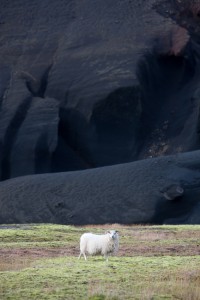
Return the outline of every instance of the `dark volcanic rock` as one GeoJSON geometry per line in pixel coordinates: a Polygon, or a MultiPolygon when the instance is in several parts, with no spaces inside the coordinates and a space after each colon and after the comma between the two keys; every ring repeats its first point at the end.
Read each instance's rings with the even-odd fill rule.
{"type": "Polygon", "coordinates": [[[2,180],[15,176],[45,172],[55,172],[82,169],[132,161],[137,159],[192,150],[199,148],[199,108],[200,104],[199,89],[199,46],[194,26],[198,20],[198,9],[194,6],[187,8],[193,13],[182,23],[178,21],[182,5],[169,6],[166,1],[120,0],[101,1],[87,0],[50,1],[45,0],[21,1],[2,0],[0,4],[0,168],[2,180]],[[173,10],[173,14],[164,12],[173,10]],[[30,146],[30,135],[33,142],[30,146]]]}
{"type": "Polygon", "coordinates": [[[13,223],[46,222],[69,224],[92,224],[113,223],[117,222],[126,224],[133,223],[154,223],[159,224],[168,223],[172,224],[176,223],[200,223],[200,151],[189,153],[144,160],[136,162],[88,170],[72,172],[26,176],[8,180],[0,183],[0,193],[1,197],[0,206],[0,223],[13,223]],[[173,185],[180,185],[184,190],[184,194],[178,200],[170,201],[164,198],[160,191],[167,189],[173,185]]]}
{"type": "Polygon", "coordinates": [[[163,190],[161,192],[165,198],[165,199],[170,200],[176,200],[181,197],[182,197],[184,193],[184,189],[178,184],[175,184],[171,185],[167,187],[163,190]]]}
{"type": "Polygon", "coordinates": [[[0,180],[6,181],[0,184],[0,223],[25,222],[52,222],[72,224],[104,223],[108,222],[133,223],[200,223],[199,215],[200,171],[200,151],[190,152],[200,148],[200,27],[199,22],[200,8],[198,1],[180,0],[167,1],[163,0],[66,0],[21,1],[1,0],[0,7],[0,180]],[[181,153],[188,153],[171,157],[169,156],[135,162],[139,159],[181,153]],[[55,173],[35,176],[30,174],[55,173]],[[80,170],[76,172],[62,173],[58,172],[80,170]],[[5,179],[28,175],[10,180],[5,179]],[[132,162],[128,164],[115,165],[115,164],[132,162]]]}

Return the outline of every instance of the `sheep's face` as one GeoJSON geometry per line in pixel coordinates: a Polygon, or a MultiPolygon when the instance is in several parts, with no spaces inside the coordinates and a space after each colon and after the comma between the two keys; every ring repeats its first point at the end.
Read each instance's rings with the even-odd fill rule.
{"type": "Polygon", "coordinates": [[[108,231],[106,231],[106,235],[107,233],[111,239],[116,239],[118,236],[118,231],[112,230],[108,231]]]}

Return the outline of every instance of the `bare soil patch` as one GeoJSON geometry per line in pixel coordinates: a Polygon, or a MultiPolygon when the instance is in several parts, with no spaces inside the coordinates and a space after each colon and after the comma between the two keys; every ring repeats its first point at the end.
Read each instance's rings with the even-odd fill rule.
{"type": "MultiPolygon", "coordinates": [[[[105,224],[107,225],[89,226],[84,226],[85,232],[90,231],[102,234],[106,230],[113,228],[119,231],[120,241],[118,256],[123,257],[146,256],[191,256],[200,255],[200,234],[199,230],[184,230],[180,231],[166,228],[143,226],[127,226],[116,224],[105,224]]],[[[17,248],[12,246],[0,248],[0,271],[19,270],[28,267],[36,260],[44,258],[51,258],[69,256],[78,257],[79,253],[79,238],[84,230],[80,230],[80,234],[69,244],[65,246],[61,245],[61,246],[50,245],[44,246],[37,246],[33,245],[32,247],[25,245],[17,248]]],[[[77,235],[77,230],[75,234],[77,235]]]]}
{"type": "Polygon", "coordinates": [[[78,255],[78,251],[79,250],[74,247],[66,248],[50,248],[36,247],[38,248],[8,249],[0,249],[0,271],[7,271],[16,270],[16,271],[30,266],[32,262],[33,262],[38,259],[45,258],[52,258],[62,256],[69,256],[78,255]]]}

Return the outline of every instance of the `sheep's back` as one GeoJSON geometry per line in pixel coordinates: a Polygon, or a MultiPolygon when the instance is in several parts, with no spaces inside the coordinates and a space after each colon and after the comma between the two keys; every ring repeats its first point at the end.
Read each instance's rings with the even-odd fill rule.
{"type": "Polygon", "coordinates": [[[87,249],[90,254],[104,254],[104,249],[105,249],[107,244],[107,240],[105,235],[93,235],[91,240],[90,238],[88,241],[87,249]]]}

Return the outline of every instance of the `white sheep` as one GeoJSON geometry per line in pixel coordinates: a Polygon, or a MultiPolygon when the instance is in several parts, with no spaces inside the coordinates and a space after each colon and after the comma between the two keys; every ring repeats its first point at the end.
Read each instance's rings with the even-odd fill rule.
{"type": "Polygon", "coordinates": [[[113,230],[107,231],[106,230],[106,234],[99,235],[91,233],[85,233],[81,236],[80,241],[80,251],[79,260],[82,254],[83,255],[85,259],[86,260],[87,260],[86,253],[92,255],[96,255],[100,254],[104,256],[107,261],[108,261],[108,255],[112,253],[116,253],[118,250],[119,242],[119,238],[118,231],[113,230]]]}

